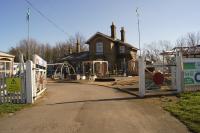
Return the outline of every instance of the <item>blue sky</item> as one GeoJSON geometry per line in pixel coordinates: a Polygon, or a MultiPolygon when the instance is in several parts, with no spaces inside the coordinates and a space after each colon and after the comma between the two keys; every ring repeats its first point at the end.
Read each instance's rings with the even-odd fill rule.
{"type": "MultiPolygon", "coordinates": [[[[110,26],[113,20],[117,27],[117,34],[120,38],[120,27],[124,26],[126,31],[126,36],[127,42],[131,43],[138,48],[137,20],[135,11],[137,6],[140,8],[141,30],[141,44],[150,43],[153,41],[166,40],[173,42],[178,38],[189,32],[196,32],[200,31],[200,0],[29,0],[32,4],[66,31],[69,36],[79,32],[87,39],[98,31],[110,35],[110,26]]],[[[31,7],[23,0],[0,0],[0,51],[7,51],[11,46],[15,47],[20,40],[27,38],[27,31],[26,12],[28,7],[31,7]]],[[[52,45],[59,41],[67,41],[68,36],[61,32],[53,26],[32,9],[31,8],[30,27],[30,36],[43,43],[49,42],[52,45]]]]}

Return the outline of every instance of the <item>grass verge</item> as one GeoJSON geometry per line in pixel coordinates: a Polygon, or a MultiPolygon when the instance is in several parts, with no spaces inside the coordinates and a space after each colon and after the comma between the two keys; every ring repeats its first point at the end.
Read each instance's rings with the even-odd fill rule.
{"type": "Polygon", "coordinates": [[[11,113],[13,113],[22,109],[26,106],[28,105],[24,104],[15,104],[7,103],[5,104],[0,104],[0,116],[4,114],[11,113]]]}
{"type": "Polygon", "coordinates": [[[190,92],[186,93],[183,93],[178,96],[179,98],[179,100],[177,101],[168,101],[167,104],[164,105],[164,109],[168,111],[173,115],[176,117],[188,127],[191,131],[196,133],[200,133],[200,92],[190,92]]]}

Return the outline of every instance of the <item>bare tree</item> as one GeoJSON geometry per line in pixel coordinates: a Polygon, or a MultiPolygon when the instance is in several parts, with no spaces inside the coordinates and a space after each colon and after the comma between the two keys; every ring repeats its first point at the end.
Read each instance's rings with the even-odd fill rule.
{"type": "Polygon", "coordinates": [[[16,47],[17,48],[12,47],[9,49],[9,53],[13,55],[15,55],[14,61],[17,62],[19,62],[20,58],[19,60],[20,56],[19,58],[20,52],[19,53],[20,50],[16,47]]]}
{"type": "Polygon", "coordinates": [[[40,45],[36,40],[32,39],[31,38],[28,44],[28,41],[24,39],[25,40],[21,40],[14,49],[14,47],[12,47],[9,51],[9,53],[14,54],[18,59],[18,56],[21,52],[24,56],[24,59],[27,60],[32,59],[32,55],[35,54],[39,54],[39,45],[40,45]]]}
{"type": "Polygon", "coordinates": [[[176,45],[178,47],[186,47],[187,45],[186,38],[182,37],[178,39],[177,38],[176,45]]]}
{"type": "Polygon", "coordinates": [[[160,51],[161,53],[159,46],[157,42],[153,42],[149,44],[145,44],[145,48],[143,50],[143,54],[145,55],[146,59],[147,59],[151,61],[156,62],[160,61],[160,51]]]}
{"type": "Polygon", "coordinates": [[[187,38],[187,45],[189,46],[193,46],[193,47],[197,45],[199,45],[200,36],[199,32],[197,33],[188,33],[187,38]]]}
{"type": "MultiPolygon", "coordinates": [[[[148,59],[149,60],[157,63],[161,63],[163,61],[163,57],[160,55],[162,52],[172,50],[173,46],[169,41],[161,40],[159,41],[156,42],[156,41],[149,44],[146,44],[144,49],[143,50],[143,55],[145,55],[146,59],[148,59]]],[[[164,57],[167,62],[169,62],[171,61],[171,57],[167,55],[165,56],[164,57]]]]}
{"type": "Polygon", "coordinates": [[[52,57],[53,53],[52,52],[52,46],[51,48],[50,44],[47,43],[45,46],[45,51],[44,60],[45,58],[47,62],[52,63],[53,62],[52,57]]]}
{"type": "Polygon", "coordinates": [[[77,41],[80,43],[80,49],[81,51],[85,51],[88,50],[88,46],[85,44],[86,40],[83,35],[79,34],[81,33],[76,33],[75,36],[71,36],[68,40],[68,43],[72,49],[73,53],[74,52],[76,51],[76,47],[77,41]]]}
{"type": "Polygon", "coordinates": [[[85,38],[79,33],[78,33],[71,37],[66,41],[61,41],[52,46],[49,44],[44,44],[40,43],[34,39],[30,39],[29,43],[26,39],[19,41],[15,48],[13,47],[10,48],[9,53],[15,55],[16,57],[16,61],[19,61],[19,55],[21,52],[24,56],[24,60],[28,60],[32,59],[32,55],[35,54],[37,54],[43,58],[48,62],[52,62],[50,63],[56,62],[61,58],[69,54],[69,48],[72,48],[72,51],[75,52],[76,50],[77,39],[79,42],[81,47],[81,51],[84,51],[88,49],[86,45],[85,44],[85,38]]]}
{"type": "Polygon", "coordinates": [[[88,45],[85,44],[86,40],[84,36],[79,33],[76,33],[75,36],[76,40],[78,40],[80,44],[81,47],[81,51],[85,51],[88,50],[88,45]]]}
{"type": "Polygon", "coordinates": [[[184,36],[177,40],[176,45],[178,47],[184,47],[188,46],[189,47],[193,46],[193,47],[197,45],[200,45],[200,32],[196,32],[198,33],[188,33],[184,36]]]}

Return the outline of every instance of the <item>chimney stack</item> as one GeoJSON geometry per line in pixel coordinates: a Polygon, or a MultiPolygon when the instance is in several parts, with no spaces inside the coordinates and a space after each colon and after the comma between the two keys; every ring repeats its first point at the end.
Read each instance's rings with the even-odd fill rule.
{"type": "Polygon", "coordinates": [[[120,33],[121,31],[121,41],[124,42],[125,42],[125,32],[124,27],[122,27],[120,33]]]}
{"type": "Polygon", "coordinates": [[[112,37],[115,41],[116,37],[116,25],[115,27],[114,22],[112,22],[111,29],[111,39],[112,37]]]}
{"type": "Polygon", "coordinates": [[[70,51],[68,51],[70,55],[71,53],[72,55],[72,49],[70,45],[68,50],[70,51]]]}
{"type": "Polygon", "coordinates": [[[79,53],[80,53],[80,44],[79,39],[77,39],[77,43],[76,46],[77,44],[76,48],[76,52],[79,53]]]}

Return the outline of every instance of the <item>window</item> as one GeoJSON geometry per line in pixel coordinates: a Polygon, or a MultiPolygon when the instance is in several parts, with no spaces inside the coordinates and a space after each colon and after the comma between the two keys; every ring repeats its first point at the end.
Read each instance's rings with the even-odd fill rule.
{"type": "Polygon", "coordinates": [[[10,70],[11,69],[10,66],[10,62],[6,62],[6,70],[10,70]]]}
{"type": "Polygon", "coordinates": [[[125,46],[120,46],[120,51],[118,52],[122,53],[125,53],[125,46]]]}
{"type": "Polygon", "coordinates": [[[125,59],[126,58],[120,60],[120,70],[125,71],[126,71],[127,65],[127,63],[125,59]]]}
{"type": "Polygon", "coordinates": [[[0,62],[0,70],[5,70],[5,67],[4,62],[0,62]]]}
{"type": "Polygon", "coordinates": [[[96,54],[103,54],[103,43],[102,42],[98,42],[97,44],[96,42],[96,54]]]}
{"type": "Polygon", "coordinates": [[[123,70],[124,70],[124,60],[120,60],[120,69],[123,70]]]}

